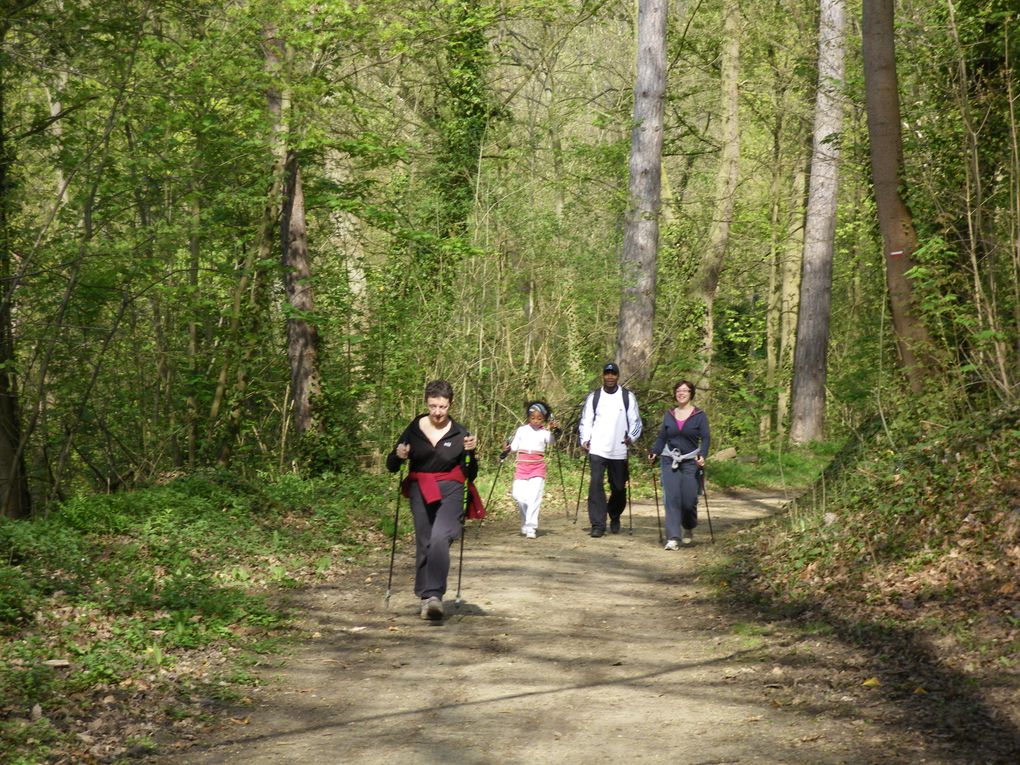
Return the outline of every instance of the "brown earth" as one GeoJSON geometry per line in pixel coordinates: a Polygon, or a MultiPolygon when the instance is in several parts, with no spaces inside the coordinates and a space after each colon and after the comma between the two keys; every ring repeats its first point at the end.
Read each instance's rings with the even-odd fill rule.
{"type": "Polygon", "coordinates": [[[655,504],[634,504],[632,535],[625,516],[623,533],[592,540],[584,531],[584,512],[576,525],[565,519],[559,503],[543,513],[538,540],[522,539],[515,518],[491,520],[467,530],[461,605],[455,605],[456,554],[444,623],[422,622],[411,588],[412,550],[409,542],[400,543],[391,602],[384,608],[388,558],[332,584],[296,592],[291,606],[309,635],[287,656],[259,669],[261,684],[248,702],[226,712],[224,725],[200,742],[161,741],[162,756],[150,762],[196,765],[353,765],[359,763],[626,763],[816,765],[843,763],[1018,763],[1015,726],[986,705],[979,690],[956,686],[935,667],[896,659],[897,673],[890,674],[888,648],[864,645],[820,623],[783,621],[732,601],[719,577],[729,536],[779,508],[781,497],[746,494],[710,497],[716,544],[711,544],[704,516],[693,546],[671,553],[658,544],[655,504]]]}

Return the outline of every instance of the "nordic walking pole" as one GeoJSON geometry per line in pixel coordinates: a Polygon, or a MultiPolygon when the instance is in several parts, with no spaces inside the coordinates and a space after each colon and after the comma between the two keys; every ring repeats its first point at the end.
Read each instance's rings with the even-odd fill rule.
{"type": "MultiPolygon", "coordinates": [[[[491,498],[494,492],[495,487],[498,480],[503,463],[505,462],[507,453],[503,452],[499,458],[499,463],[496,474],[494,478],[487,498],[485,503],[485,507],[488,508],[490,504],[491,498]]],[[[479,533],[484,522],[484,519],[482,519],[479,524],[479,533]]]]}
{"type": "Polygon", "coordinates": [[[391,546],[391,553],[389,567],[388,581],[384,599],[384,605],[388,610],[390,598],[394,566],[395,551],[398,529],[400,498],[401,498],[403,479],[403,467],[402,465],[398,477],[395,509],[393,523],[393,532],[391,546]]]}
{"type": "MultiPolygon", "coordinates": [[[[460,546],[458,568],[457,589],[455,601],[455,607],[459,609],[461,602],[461,587],[463,566],[464,550],[465,525],[470,503],[470,492],[471,482],[465,473],[464,494],[464,499],[461,517],[461,525],[460,546]]],[[[465,452],[465,468],[469,468],[471,461],[471,454],[465,452]]]]}
{"type": "Polygon", "coordinates": [[[576,525],[579,512],[579,505],[584,482],[585,471],[586,471],[588,465],[589,455],[586,450],[584,459],[582,463],[582,468],[577,499],[574,516],[572,522],[576,525]]]}
{"type": "Polygon", "coordinates": [[[628,507],[629,523],[629,528],[628,535],[633,537],[633,523],[632,502],[630,460],[629,452],[628,451],[627,466],[627,473],[628,473],[626,485],[628,507]]]}
{"type": "Polygon", "coordinates": [[[699,474],[701,481],[702,494],[705,500],[705,506],[710,532],[711,541],[714,545],[715,540],[708,500],[707,494],[704,468],[699,469],[699,474]]]}
{"type": "Polygon", "coordinates": [[[564,499],[564,505],[566,518],[570,518],[569,509],[569,504],[565,484],[562,466],[562,460],[560,454],[560,449],[555,450],[557,464],[561,481],[561,486],[564,499]]]}
{"type": "Polygon", "coordinates": [[[658,536],[660,545],[664,542],[662,530],[657,485],[657,480],[654,463],[652,469],[652,480],[655,499],[658,532],[658,536]]]}

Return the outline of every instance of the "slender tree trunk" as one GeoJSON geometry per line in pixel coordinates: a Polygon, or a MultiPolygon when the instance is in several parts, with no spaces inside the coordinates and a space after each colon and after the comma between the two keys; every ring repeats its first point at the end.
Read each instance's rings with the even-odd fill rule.
{"type": "Polygon", "coordinates": [[[292,151],[288,154],[285,171],[286,183],[285,203],[281,223],[282,262],[284,274],[284,286],[291,313],[287,320],[288,352],[291,369],[292,407],[295,429],[299,435],[319,429],[319,423],[313,412],[313,400],[320,390],[320,376],[318,366],[318,339],[317,328],[310,318],[314,311],[314,294],[311,280],[303,190],[298,155],[292,151]]]}
{"type": "MultiPolygon", "coordinates": [[[[196,301],[190,306],[188,328],[188,364],[190,372],[187,393],[188,440],[187,453],[189,469],[195,469],[197,462],[199,427],[198,386],[201,378],[199,356],[199,334],[198,317],[194,314],[198,310],[196,301]]],[[[201,195],[195,192],[192,201],[192,225],[189,240],[189,258],[188,281],[193,299],[198,297],[200,243],[199,234],[201,223],[201,195]]]]}
{"type": "Polygon", "coordinates": [[[11,260],[13,253],[9,216],[14,199],[11,177],[15,154],[13,145],[7,133],[6,102],[8,67],[4,44],[10,27],[7,18],[0,18],[0,515],[12,518],[24,517],[30,514],[32,507],[26,472],[18,383],[13,318],[13,305],[15,286],[12,276],[11,260]]]}
{"type": "Polygon", "coordinates": [[[7,29],[6,23],[0,21],[0,122],[0,291],[0,390],[0,515],[17,519],[31,513],[31,502],[26,475],[17,380],[12,310],[14,286],[12,278],[11,260],[12,254],[9,209],[13,199],[10,177],[14,151],[6,132],[5,98],[7,71],[6,61],[3,55],[3,44],[7,29]]]}
{"type": "MultiPolygon", "coordinates": [[[[701,385],[710,379],[714,348],[714,301],[728,246],[740,169],[739,94],[740,39],[741,31],[739,0],[723,0],[724,36],[721,58],[722,147],[715,187],[715,205],[707,250],[701,261],[696,279],[696,290],[705,310],[705,319],[703,332],[701,385]]],[[[707,399],[711,389],[710,383],[701,399],[707,399]]]]}
{"type": "Polygon", "coordinates": [[[629,205],[625,227],[622,260],[623,288],[618,324],[616,356],[625,376],[631,380],[645,380],[651,373],[655,306],[655,293],[661,188],[661,158],[663,135],[663,102],[666,81],[665,64],[666,26],[668,4],[667,0],[638,0],[637,69],[634,93],[634,118],[629,169],[629,205]]]}
{"type": "Polygon", "coordinates": [[[838,184],[839,139],[843,121],[841,90],[843,85],[845,38],[845,0],[822,0],[819,27],[819,75],[803,254],[792,389],[792,411],[790,438],[793,443],[806,443],[824,438],[825,390],[831,302],[833,260],[838,184]]]}
{"type": "Polygon", "coordinates": [[[885,256],[887,284],[901,367],[913,393],[921,393],[926,375],[933,362],[927,350],[930,346],[930,337],[914,307],[913,288],[906,274],[915,264],[912,256],[918,245],[911,213],[903,198],[903,163],[898,84],[895,62],[894,19],[894,0],[864,0],[862,28],[865,92],[873,184],[885,256]]]}
{"type": "Polygon", "coordinates": [[[791,396],[793,357],[796,339],[796,327],[799,310],[801,266],[804,244],[805,204],[808,170],[807,151],[802,160],[799,156],[794,176],[792,197],[794,204],[788,222],[787,244],[784,250],[781,263],[780,316],[778,364],[783,373],[783,382],[778,390],[776,411],[777,419],[777,432],[782,433],[786,428],[791,396]]]}
{"type": "MultiPolygon", "coordinates": [[[[766,318],[766,389],[771,391],[776,389],[778,378],[778,338],[781,319],[781,276],[782,245],[780,234],[782,215],[781,193],[784,170],[782,161],[783,109],[782,88],[776,88],[777,102],[780,106],[772,132],[773,141],[770,192],[771,205],[769,220],[770,235],[769,244],[769,275],[766,318]]],[[[764,445],[771,439],[775,410],[770,407],[763,412],[759,424],[759,442],[764,445]]]]}

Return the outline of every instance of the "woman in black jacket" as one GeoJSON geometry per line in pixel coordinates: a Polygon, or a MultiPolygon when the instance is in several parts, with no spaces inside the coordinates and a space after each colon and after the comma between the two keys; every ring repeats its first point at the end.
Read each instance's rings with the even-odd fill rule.
{"type": "Polygon", "coordinates": [[[682,379],[672,388],[676,406],[666,411],[656,439],[648,456],[650,462],[660,458],[666,521],[666,550],[677,550],[681,543],[687,545],[693,543],[693,530],[697,525],[697,499],[699,488],[698,473],[702,468],[709,449],[710,438],[707,414],[693,405],[696,389],[694,384],[682,379]]]}
{"type": "MultiPolygon", "coordinates": [[[[387,457],[387,467],[390,472],[398,472],[405,460],[409,460],[409,473],[403,484],[403,494],[409,498],[415,529],[416,552],[415,594],[421,598],[421,618],[440,620],[444,615],[443,601],[450,565],[450,545],[461,535],[465,484],[474,480],[478,470],[475,456],[476,438],[448,415],[453,399],[453,387],[444,380],[435,380],[426,386],[424,396],[428,412],[415,417],[407,427],[387,457]]],[[[471,483],[472,494],[468,516],[476,517],[481,503],[471,483]]]]}

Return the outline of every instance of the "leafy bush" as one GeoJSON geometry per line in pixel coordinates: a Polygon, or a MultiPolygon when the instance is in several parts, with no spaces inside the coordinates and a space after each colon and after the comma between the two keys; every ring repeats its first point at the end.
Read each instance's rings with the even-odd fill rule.
{"type": "Polygon", "coordinates": [[[0,564],[0,626],[17,624],[25,620],[33,611],[32,598],[34,594],[31,586],[23,572],[12,566],[0,564]]]}

